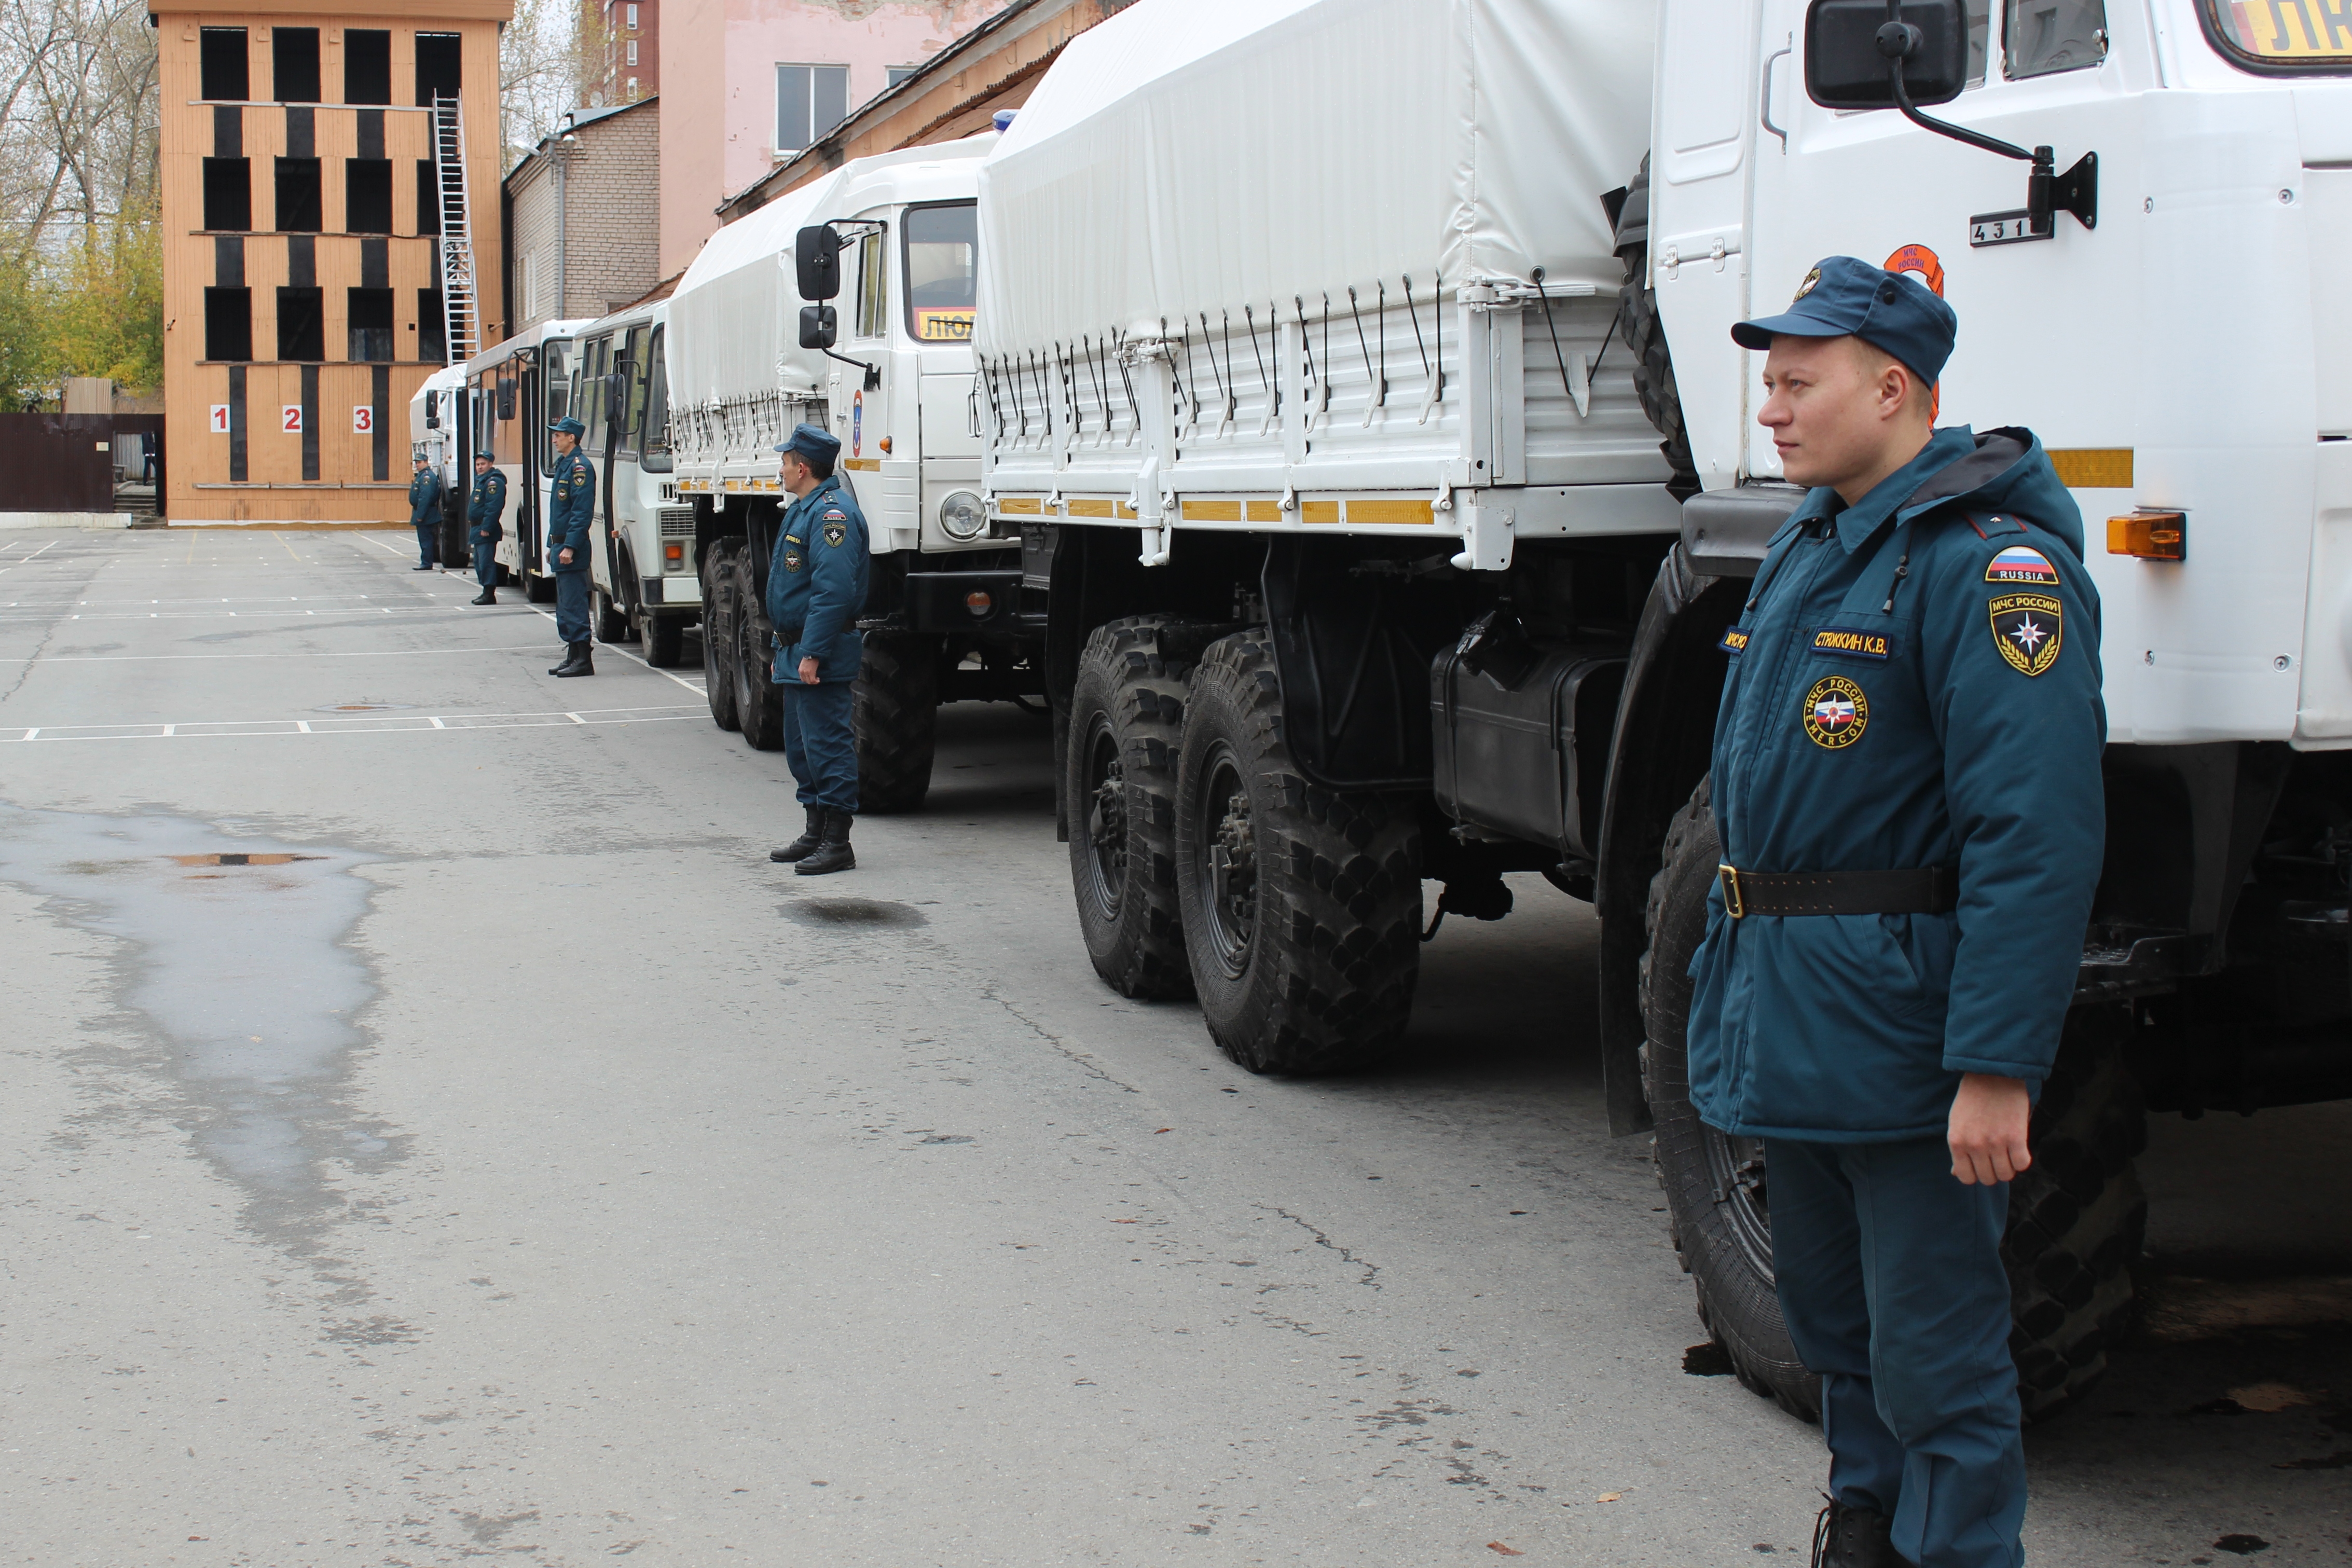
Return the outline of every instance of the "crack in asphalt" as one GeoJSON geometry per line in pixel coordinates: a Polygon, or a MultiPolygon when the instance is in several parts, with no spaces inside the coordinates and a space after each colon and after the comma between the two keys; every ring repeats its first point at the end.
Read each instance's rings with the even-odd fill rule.
{"type": "Polygon", "coordinates": [[[979,995],[994,1004],[1032,1030],[1045,1042],[1091,1075],[1129,1093],[1139,1093],[1140,1089],[1108,1073],[1090,1054],[1078,1050],[1060,1037],[1024,1013],[990,985],[982,987],[979,995]]]}
{"type": "Polygon", "coordinates": [[[1334,1252],[1348,1265],[1364,1270],[1363,1275],[1356,1283],[1378,1290],[1381,1289],[1377,1278],[1381,1268],[1360,1258],[1350,1249],[1333,1241],[1326,1233],[1300,1216],[1278,1206],[1256,1205],[1262,1211],[1275,1214],[1300,1226],[1312,1236],[1317,1245],[1334,1252]]]}

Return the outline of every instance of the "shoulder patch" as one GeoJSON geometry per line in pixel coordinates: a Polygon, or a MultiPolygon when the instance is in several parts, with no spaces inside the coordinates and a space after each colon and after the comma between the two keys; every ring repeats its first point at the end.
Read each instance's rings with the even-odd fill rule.
{"type": "Polygon", "coordinates": [[[2030,584],[2056,587],[2061,580],[2056,568],[2042,552],[2028,545],[2014,545],[2004,549],[1995,555],[1987,566],[1984,580],[1988,582],[2030,584]]]}
{"type": "Polygon", "coordinates": [[[1994,595],[1988,604],[1992,636],[2002,658],[2021,674],[2035,678],[2053,666],[2063,643],[2063,602],[2054,595],[2022,592],[1994,595]]]}
{"type": "Polygon", "coordinates": [[[845,542],[847,531],[845,521],[829,521],[823,524],[823,535],[828,546],[838,548],[845,542]]]}
{"type": "Polygon", "coordinates": [[[1866,731],[1869,716],[1869,701],[1860,686],[1844,676],[1830,676],[1816,681],[1805,696],[1801,721],[1806,734],[1816,744],[1829,750],[1844,749],[1858,742],[1866,731]]]}
{"type": "Polygon", "coordinates": [[[1811,646],[1817,652],[1885,661],[1890,658],[1891,640],[1885,633],[1853,628],[1826,626],[1816,629],[1811,646]]]}

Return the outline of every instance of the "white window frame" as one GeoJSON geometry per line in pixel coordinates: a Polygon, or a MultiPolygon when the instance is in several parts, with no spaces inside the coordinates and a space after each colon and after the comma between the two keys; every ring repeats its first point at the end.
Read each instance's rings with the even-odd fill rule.
{"type": "Polygon", "coordinates": [[[639,30],[639,5],[634,0],[625,5],[625,23],[627,30],[634,32],[639,30]]]}
{"type": "Polygon", "coordinates": [[[816,71],[840,70],[844,88],[842,99],[843,121],[853,106],[848,91],[850,68],[845,62],[787,61],[775,64],[775,86],[774,149],[779,155],[786,155],[805,149],[843,121],[839,119],[821,128],[816,126],[816,71]],[[809,123],[788,133],[783,120],[785,96],[782,90],[783,73],[789,70],[805,73],[803,100],[808,105],[809,123]],[[797,142],[787,139],[789,135],[799,135],[797,142]]]}
{"type": "Polygon", "coordinates": [[[625,65],[633,68],[639,64],[638,56],[638,40],[631,39],[625,43],[625,65]]]}

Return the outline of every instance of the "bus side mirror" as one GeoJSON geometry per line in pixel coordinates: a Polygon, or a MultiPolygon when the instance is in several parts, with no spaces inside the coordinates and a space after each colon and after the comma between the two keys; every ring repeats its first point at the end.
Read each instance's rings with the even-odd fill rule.
{"type": "Polygon", "coordinates": [[[497,389],[496,417],[500,421],[513,421],[517,416],[517,384],[511,379],[499,382],[497,389]]]}
{"type": "Polygon", "coordinates": [[[800,311],[799,343],[803,349],[830,350],[835,342],[837,335],[837,313],[832,305],[817,304],[805,306],[800,311]]]}
{"type": "Polygon", "coordinates": [[[425,425],[427,429],[436,429],[440,427],[438,409],[439,404],[439,395],[437,392],[427,390],[425,398],[425,425]]]}
{"type": "Polygon", "coordinates": [[[1914,107],[1945,104],[1960,95],[1968,77],[1969,39],[1964,0],[1811,0],[1805,24],[1805,81],[1811,100],[1831,110],[1859,110],[1901,108],[1893,75],[1899,66],[1904,94],[1914,107]]]}
{"type": "Polygon", "coordinates": [[[626,373],[623,371],[612,371],[604,377],[604,398],[608,423],[616,428],[621,426],[625,416],[625,403],[627,389],[626,373]]]}
{"type": "MultiPolygon", "coordinates": [[[[824,301],[838,296],[841,285],[839,254],[845,244],[840,236],[827,225],[806,226],[797,231],[794,254],[798,292],[804,300],[824,301]]],[[[819,346],[803,341],[803,347],[819,346]]]]}

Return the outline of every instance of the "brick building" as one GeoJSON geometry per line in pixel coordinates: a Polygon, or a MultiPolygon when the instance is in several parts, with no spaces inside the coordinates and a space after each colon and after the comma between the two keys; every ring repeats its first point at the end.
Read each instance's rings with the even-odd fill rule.
{"type": "Polygon", "coordinates": [[[583,36],[601,44],[601,77],[583,85],[582,108],[595,109],[628,104],[656,95],[660,89],[660,30],[658,23],[661,0],[582,0],[583,36]]]}
{"type": "MultiPolygon", "coordinates": [[[[331,12],[289,0],[149,0],[159,42],[165,338],[164,397],[170,450],[168,510],[174,521],[378,521],[405,518],[407,403],[421,381],[448,359],[439,236],[447,212],[465,219],[474,279],[498,279],[502,266],[497,202],[499,25],[511,16],[509,0],[409,0],[379,13],[331,12]]],[[[506,335],[496,289],[476,285],[474,309],[457,323],[478,345],[506,335]]]]}
{"type": "Polygon", "coordinates": [[[510,256],[505,290],[512,319],[509,336],[551,319],[604,315],[645,295],[659,279],[660,101],[648,97],[634,104],[577,112],[512,170],[505,179],[506,226],[510,256]]]}

